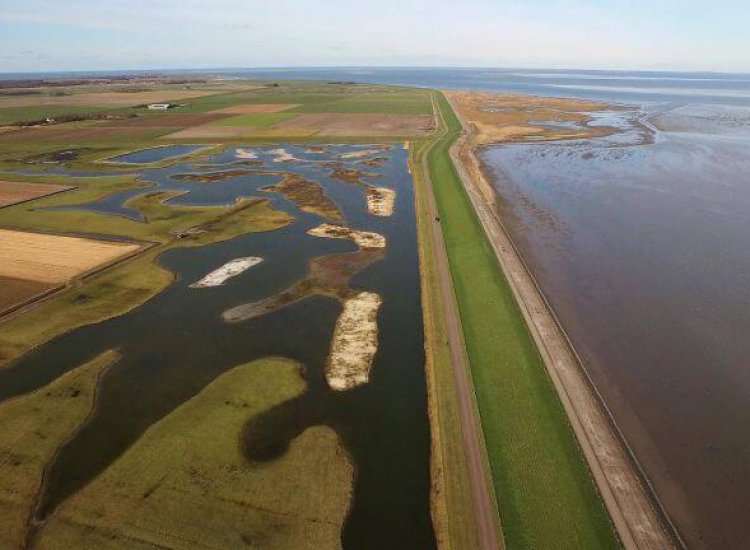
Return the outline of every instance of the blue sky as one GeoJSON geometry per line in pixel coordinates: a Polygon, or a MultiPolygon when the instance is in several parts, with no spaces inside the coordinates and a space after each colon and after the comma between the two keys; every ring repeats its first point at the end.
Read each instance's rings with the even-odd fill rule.
{"type": "Polygon", "coordinates": [[[282,1],[235,0],[0,0],[0,71],[89,70],[224,67],[313,66],[479,66],[514,67],[705,70],[750,72],[750,0],[290,0],[282,1]]]}

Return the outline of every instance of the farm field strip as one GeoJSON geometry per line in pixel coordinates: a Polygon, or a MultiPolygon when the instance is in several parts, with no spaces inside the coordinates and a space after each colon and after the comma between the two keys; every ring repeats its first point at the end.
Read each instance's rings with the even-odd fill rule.
{"type": "Polygon", "coordinates": [[[139,250],[140,244],[106,242],[77,237],[71,237],[0,229],[0,276],[31,280],[47,283],[60,283],[139,250]]]}
{"type": "Polygon", "coordinates": [[[0,208],[20,203],[74,189],[74,186],[22,182],[0,181],[0,208]]]}

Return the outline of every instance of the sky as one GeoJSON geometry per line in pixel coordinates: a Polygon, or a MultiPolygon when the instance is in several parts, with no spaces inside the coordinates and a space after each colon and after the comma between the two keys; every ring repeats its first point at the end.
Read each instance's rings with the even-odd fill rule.
{"type": "Polygon", "coordinates": [[[284,0],[0,0],[0,72],[91,70],[349,66],[442,66],[668,70],[750,72],[750,0],[284,0]]]}

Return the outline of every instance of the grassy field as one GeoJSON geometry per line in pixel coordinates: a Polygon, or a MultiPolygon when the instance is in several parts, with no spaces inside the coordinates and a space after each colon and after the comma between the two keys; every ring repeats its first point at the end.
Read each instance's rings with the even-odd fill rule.
{"type": "Polygon", "coordinates": [[[440,96],[439,103],[449,132],[429,153],[429,164],[443,229],[482,421],[490,464],[503,526],[503,534],[508,548],[616,548],[619,543],[554,389],[509,288],[449,156],[450,145],[460,133],[460,125],[444,97],[440,96]]]}
{"type": "Polygon", "coordinates": [[[106,352],[91,361],[67,373],[51,383],[30,394],[0,403],[0,545],[4,548],[21,548],[25,539],[26,525],[34,510],[45,469],[57,450],[83,423],[92,409],[98,380],[103,369],[117,358],[115,352],[106,352]]]}
{"type": "Polygon", "coordinates": [[[292,113],[282,113],[262,113],[241,115],[221,120],[217,123],[218,125],[233,126],[251,126],[261,128],[266,128],[276,123],[290,118],[294,116],[292,113]]]}
{"type": "Polygon", "coordinates": [[[353,470],[333,431],[326,427],[311,427],[294,440],[285,456],[268,463],[249,463],[240,452],[239,440],[244,426],[253,416],[305,390],[297,365],[288,360],[267,359],[239,366],[219,377],[200,393],[150,428],[131,448],[85,488],[64,503],[47,522],[38,541],[38,548],[121,548],[137,546],[180,548],[234,548],[243,546],[268,549],[340,548],[340,531],[349,503],[353,470]]]}
{"type": "Polygon", "coordinates": [[[420,257],[420,267],[427,364],[426,370],[432,442],[431,470],[432,478],[432,516],[439,548],[460,550],[478,547],[477,529],[473,516],[466,459],[463,447],[460,443],[462,439],[458,400],[455,389],[450,352],[448,345],[445,315],[435,254],[435,249],[425,187],[428,183],[422,169],[422,158],[433,144],[432,140],[422,139],[412,142],[410,160],[414,180],[420,257]]]}
{"type": "MultiPolygon", "coordinates": [[[[92,120],[51,125],[14,131],[0,131],[0,168],[18,168],[27,164],[27,159],[35,155],[73,148],[93,148],[82,156],[82,160],[91,160],[168,141],[207,143],[218,141],[225,143],[277,143],[289,137],[309,141],[316,140],[311,131],[306,133],[283,128],[278,131],[266,131],[269,127],[294,115],[326,114],[375,115],[425,115],[431,113],[430,95],[428,91],[395,87],[285,81],[276,86],[250,81],[239,81],[229,84],[200,84],[193,88],[210,94],[177,101],[181,106],[167,113],[149,111],[141,107],[88,105],[60,105],[48,104],[56,98],[40,94],[45,104],[20,108],[4,107],[0,97],[0,126],[19,120],[34,120],[64,115],[91,114],[138,117],[121,120],[92,120]],[[168,138],[164,137],[193,126],[189,118],[195,117],[194,126],[207,123],[206,116],[221,117],[216,111],[242,105],[253,104],[287,104],[295,106],[284,113],[284,117],[246,117],[223,113],[224,118],[211,121],[218,128],[249,128],[257,131],[223,134],[215,140],[200,133],[194,136],[189,132],[168,138]]],[[[335,139],[344,142],[357,141],[364,142],[373,140],[357,133],[354,127],[351,134],[337,133],[335,139]]],[[[378,140],[403,139],[406,133],[397,128],[392,136],[378,135],[378,140]]],[[[85,94],[73,89],[77,104],[86,102],[85,94]]],[[[101,87],[92,87],[91,91],[103,91],[101,87]]],[[[152,86],[156,91],[162,87],[152,86]]],[[[138,97],[144,94],[129,94],[138,97]]]]}

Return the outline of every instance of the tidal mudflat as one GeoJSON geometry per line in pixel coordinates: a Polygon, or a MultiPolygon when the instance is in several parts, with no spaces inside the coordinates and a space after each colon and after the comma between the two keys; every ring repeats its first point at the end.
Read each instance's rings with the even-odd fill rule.
{"type": "Polygon", "coordinates": [[[42,345],[0,371],[0,400],[25,394],[47,384],[106,350],[118,349],[118,358],[101,377],[95,410],[51,463],[35,517],[38,539],[48,544],[55,531],[45,534],[45,525],[58,529],[58,512],[68,519],[77,517],[75,504],[96,502],[101,486],[93,482],[119,479],[133,462],[128,450],[140,452],[151,439],[141,440],[150,429],[160,430],[202,403],[204,391],[232,369],[266,357],[284,357],[300,363],[305,386],[247,419],[238,437],[249,468],[264,468],[301,451],[321,426],[332,429],[353,468],[351,497],[341,536],[344,547],[365,548],[374,545],[421,549],[435,545],[429,510],[429,430],[427,416],[419,272],[412,188],[405,149],[392,146],[327,145],[316,147],[291,146],[228,148],[198,164],[184,163],[140,171],[144,187],[116,193],[99,202],[77,205],[80,209],[140,219],[125,203],[170,190],[167,203],[182,206],[232,204],[244,197],[270,198],[274,207],[295,216],[295,222],[273,232],[244,234],[226,241],[200,247],[169,249],[157,261],[178,276],[176,282],[131,313],[68,333],[42,345]],[[378,296],[362,317],[366,324],[377,326],[374,342],[369,330],[364,351],[333,345],[334,334],[358,315],[344,315],[348,298],[378,296]],[[313,198],[330,200],[337,210],[304,208],[307,198],[272,187],[293,176],[313,182],[323,190],[313,198]],[[258,315],[227,322],[224,314],[236,307],[278,297],[291,287],[302,290],[294,299],[258,315]],[[368,361],[367,377],[356,376],[357,384],[334,389],[325,372],[349,358],[368,361]],[[263,258],[261,262],[224,280],[223,284],[197,290],[189,286],[238,258],[263,258]],[[396,197],[392,216],[378,216],[368,211],[367,188],[373,186],[392,189],[396,197]],[[362,171],[359,181],[341,181],[331,163],[356,171],[369,157],[384,159],[362,171]],[[310,231],[323,225],[327,229],[311,235],[310,231]]]}
{"type": "Polygon", "coordinates": [[[750,111],[741,107],[686,106],[677,108],[621,109],[596,116],[594,124],[614,127],[615,133],[589,139],[506,144],[485,149],[482,158],[498,192],[501,212],[511,232],[672,520],[688,546],[699,548],[736,548],[745,545],[750,535],[745,513],[750,505],[750,442],[746,432],[750,417],[750,372],[747,367],[750,350],[747,329],[750,324],[747,237],[750,232],[750,154],[750,111]]]}

